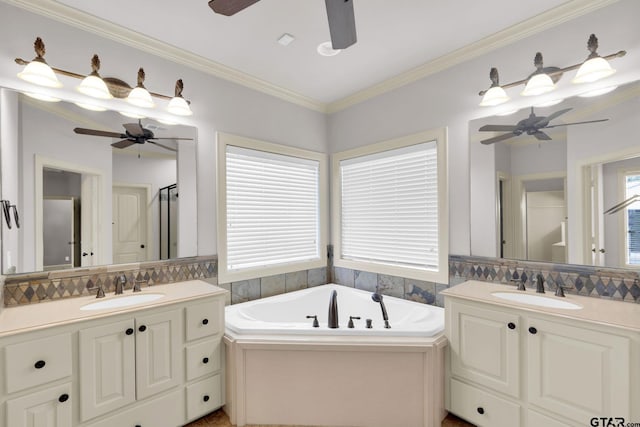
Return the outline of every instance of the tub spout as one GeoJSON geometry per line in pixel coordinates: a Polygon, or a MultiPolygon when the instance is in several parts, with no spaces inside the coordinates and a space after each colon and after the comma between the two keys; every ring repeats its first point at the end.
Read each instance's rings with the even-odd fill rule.
{"type": "Polygon", "coordinates": [[[373,301],[379,303],[381,307],[383,319],[384,320],[385,328],[391,328],[389,324],[388,317],[385,305],[384,306],[383,298],[382,294],[376,292],[372,294],[372,297],[373,301]]]}
{"type": "Polygon", "coordinates": [[[337,290],[333,290],[330,297],[329,307],[328,314],[328,328],[339,328],[338,319],[337,290]]]}

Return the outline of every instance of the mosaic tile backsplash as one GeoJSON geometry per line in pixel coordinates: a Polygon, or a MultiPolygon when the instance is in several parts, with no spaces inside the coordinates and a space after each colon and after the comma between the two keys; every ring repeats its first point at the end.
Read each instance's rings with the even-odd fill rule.
{"type": "Polygon", "coordinates": [[[5,284],[3,294],[5,307],[48,301],[77,296],[95,295],[97,286],[102,286],[106,294],[114,291],[116,280],[123,274],[127,277],[126,289],[130,288],[136,281],[143,281],[147,285],[164,284],[196,279],[205,279],[210,282],[216,283],[217,273],[217,256],[186,258],[175,260],[149,262],[121,265],[103,266],[70,270],[64,270],[13,275],[4,277],[5,284]]]}

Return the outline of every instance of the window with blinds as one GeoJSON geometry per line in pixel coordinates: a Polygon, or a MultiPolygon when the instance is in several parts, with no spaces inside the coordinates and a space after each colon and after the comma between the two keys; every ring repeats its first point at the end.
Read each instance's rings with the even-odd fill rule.
{"type": "Polygon", "coordinates": [[[227,145],[225,154],[226,168],[226,269],[230,272],[320,259],[320,226],[319,161],[241,147],[227,145]]]}
{"type": "Polygon", "coordinates": [[[348,159],[340,161],[341,195],[341,259],[387,264],[435,271],[439,268],[438,191],[438,170],[437,143],[433,141],[348,159]]]}

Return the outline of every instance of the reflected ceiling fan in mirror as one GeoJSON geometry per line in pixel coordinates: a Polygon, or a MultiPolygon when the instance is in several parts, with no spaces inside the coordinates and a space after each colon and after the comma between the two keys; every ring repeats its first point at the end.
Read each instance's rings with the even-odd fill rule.
{"type": "MultiPolygon", "coordinates": [[[[345,49],[357,42],[353,4],[353,0],[325,0],[327,14],[332,45],[333,50],[345,49]]],[[[210,0],[208,4],[214,12],[227,16],[231,16],[250,6],[260,0],[210,0]]]]}
{"type": "Polygon", "coordinates": [[[552,140],[552,138],[541,130],[565,126],[583,124],[607,121],[609,119],[602,119],[570,123],[564,123],[553,125],[548,125],[551,121],[571,110],[573,108],[568,108],[554,112],[548,116],[536,116],[532,106],[530,116],[520,121],[515,125],[485,125],[479,128],[479,131],[488,132],[507,132],[507,133],[490,138],[481,141],[481,143],[487,145],[502,141],[524,134],[533,136],[539,140],[552,140]]]}
{"type": "Polygon", "coordinates": [[[157,142],[157,140],[194,140],[191,138],[165,137],[155,137],[152,131],[143,127],[140,120],[138,123],[132,123],[122,124],[125,129],[125,133],[112,132],[82,128],[74,128],[74,133],[85,135],[99,136],[113,138],[123,138],[122,140],[111,144],[115,148],[123,149],[135,144],[144,144],[148,142],[170,151],[177,152],[176,149],[167,145],[157,142]]]}

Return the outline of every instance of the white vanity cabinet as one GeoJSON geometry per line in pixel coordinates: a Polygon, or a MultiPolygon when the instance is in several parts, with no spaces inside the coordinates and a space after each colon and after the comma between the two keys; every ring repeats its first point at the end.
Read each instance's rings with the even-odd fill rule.
{"type": "Polygon", "coordinates": [[[640,370],[637,363],[640,345],[640,331],[572,318],[569,312],[565,315],[507,306],[477,299],[460,298],[445,291],[446,333],[449,340],[449,360],[447,410],[479,426],[504,427],[534,427],[587,426],[593,417],[623,417],[628,422],[638,418],[640,413],[635,405],[640,399],[636,384],[640,379],[640,370]]]}
{"type": "Polygon", "coordinates": [[[101,312],[77,315],[71,311],[75,304],[79,307],[93,300],[82,299],[41,304],[42,310],[50,312],[53,320],[44,313],[40,325],[24,328],[19,332],[6,333],[7,324],[23,325],[22,318],[5,316],[24,316],[26,323],[40,307],[10,308],[0,313],[0,427],[112,427],[179,427],[224,405],[224,361],[220,349],[224,331],[224,304],[226,291],[203,282],[194,281],[193,287],[180,284],[154,287],[154,292],[165,293],[165,303],[148,305],[110,313],[101,312]],[[64,311],[71,312],[69,320],[64,320],[64,311]]]}
{"type": "Polygon", "coordinates": [[[175,309],[113,321],[103,325],[82,329],[79,333],[79,362],[80,368],[81,420],[84,421],[112,411],[137,400],[141,400],[177,385],[181,380],[182,353],[180,332],[180,310],[175,309]]]}

